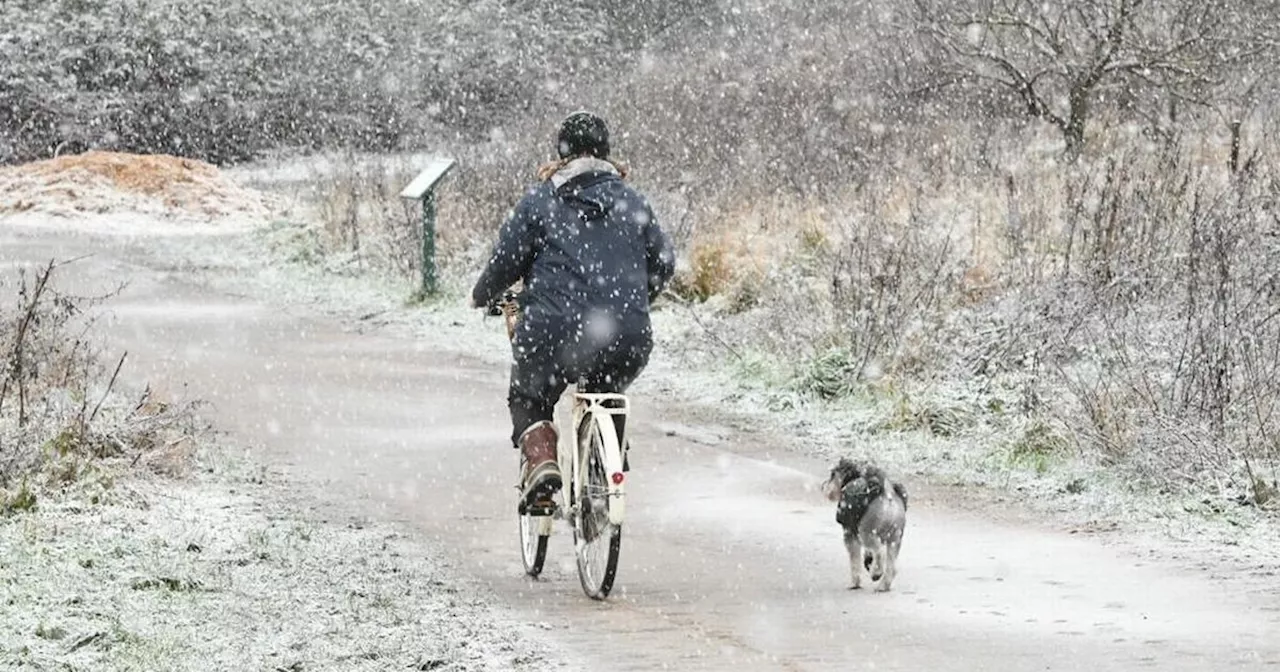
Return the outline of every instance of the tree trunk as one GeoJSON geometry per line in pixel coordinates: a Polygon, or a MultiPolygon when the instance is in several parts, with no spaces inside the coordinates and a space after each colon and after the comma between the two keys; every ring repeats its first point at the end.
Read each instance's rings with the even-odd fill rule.
{"type": "Polygon", "coordinates": [[[1239,173],[1240,167],[1241,133],[1242,121],[1237,119],[1229,122],[1230,138],[1230,147],[1229,162],[1230,172],[1233,174],[1239,173]]]}
{"type": "Polygon", "coordinates": [[[1214,322],[1214,342],[1215,348],[1211,387],[1211,427],[1216,439],[1220,442],[1225,441],[1225,411],[1232,401],[1231,377],[1232,367],[1230,302],[1231,296],[1231,280],[1230,267],[1231,249],[1222,220],[1215,219],[1214,228],[1215,241],[1214,250],[1217,266],[1217,274],[1213,308],[1214,322]]]}
{"type": "Polygon", "coordinates": [[[1089,87],[1081,86],[1074,86],[1071,91],[1069,98],[1070,106],[1069,115],[1062,129],[1066,145],[1065,154],[1068,162],[1075,162],[1083,152],[1085,128],[1090,106],[1089,98],[1091,91],[1089,87]]]}
{"type": "Polygon", "coordinates": [[[1069,163],[1073,163],[1077,161],[1082,153],[1084,144],[1083,131],[1083,127],[1075,125],[1069,124],[1063,131],[1065,142],[1065,157],[1069,163]]]}

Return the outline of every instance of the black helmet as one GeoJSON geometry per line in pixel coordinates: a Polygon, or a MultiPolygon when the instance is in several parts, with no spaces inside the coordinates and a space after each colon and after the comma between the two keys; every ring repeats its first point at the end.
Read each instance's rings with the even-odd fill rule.
{"type": "Polygon", "coordinates": [[[610,152],[608,128],[604,120],[596,115],[583,110],[570,115],[561,123],[557,138],[558,153],[562,159],[584,155],[589,155],[604,159],[608,158],[610,152]]]}

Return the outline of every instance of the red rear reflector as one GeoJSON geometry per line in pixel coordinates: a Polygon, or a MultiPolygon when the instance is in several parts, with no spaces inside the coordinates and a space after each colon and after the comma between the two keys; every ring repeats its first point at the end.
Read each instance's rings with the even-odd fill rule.
{"type": "Polygon", "coordinates": [[[612,475],[612,481],[614,485],[621,485],[625,478],[624,472],[614,472],[612,475]]]}

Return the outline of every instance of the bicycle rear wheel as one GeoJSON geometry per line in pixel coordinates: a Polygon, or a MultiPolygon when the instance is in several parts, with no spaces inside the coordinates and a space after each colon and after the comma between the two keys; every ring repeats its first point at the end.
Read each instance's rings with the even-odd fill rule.
{"type": "MultiPolygon", "coordinates": [[[[518,506],[518,519],[522,558],[526,574],[535,578],[539,576],[544,566],[550,529],[551,510],[529,510],[522,501],[518,506]]],[[[519,465],[521,476],[524,470],[525,461],[522,455],[519,465]]]]}
{"type": "Polygon", "coordinates": [[[594,416],[588,415],[584,421],[578,437],[582,452],[583,468],[575,485],[577,508],[573,528],[579,578],[585,593],[593,599],[602,600],[608,596],[615,580],[621,540],[621,527],[608,521],[610,501],[605,463],[605,450],[600,428],[594,416]]]}

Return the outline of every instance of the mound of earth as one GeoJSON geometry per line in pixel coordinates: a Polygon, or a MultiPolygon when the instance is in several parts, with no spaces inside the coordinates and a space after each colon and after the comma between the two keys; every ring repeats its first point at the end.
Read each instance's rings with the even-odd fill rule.
{"type": "Polygon", "coordinates": [[[201,161],[166,155],[142,155],[97,151],[0,168],[0,215],[31,212],[70,217],[98,214],[137,213],[206,221],[231,217],[266,217],[270,210],[266,195],[235,183],[214,166],[201,161]]]}

